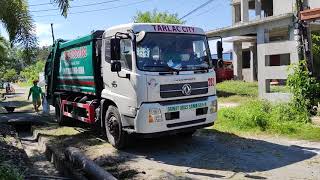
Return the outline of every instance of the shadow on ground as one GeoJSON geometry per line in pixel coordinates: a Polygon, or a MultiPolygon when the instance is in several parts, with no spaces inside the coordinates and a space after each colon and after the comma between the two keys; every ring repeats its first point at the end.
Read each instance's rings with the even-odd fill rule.
{"type": "Polygon", "coordinates": [[[261,140],[256,140],[239,137],[233,134],[225,133],[214,130],[202,130],[205,135],[195,136],[191,139],[176,137],[175,138],[169,137],[153,139],[136,140],[132,146],[127,150],[124,151],[137,156],[143,156],[148,159],[169,165],[182,166],[212,170],[218,170],[249,173],[259,171],[266,171],[282,167],[309,159],[316,155],[316,153],[310,152],[297,147],[290,147],[272,143],[261,140]]]}

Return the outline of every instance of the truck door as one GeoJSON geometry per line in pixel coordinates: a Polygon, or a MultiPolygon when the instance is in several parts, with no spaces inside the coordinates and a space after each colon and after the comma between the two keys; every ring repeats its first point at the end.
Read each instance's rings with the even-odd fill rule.
{"type": "MultiPolygon", "coordinates": [[[[105,91],[108,95],[107,96],[114,100],[117,105],[119,109],[121,114],[132,116],[130,108],[134,106],[136,102],[136,95],[134,87],[134,84],[132,80],[133,75],[132,72],[132,58],[133,54],[131,39],[122,39],[120,43],[120,60],[122,69],[119,73],[119,77],[116,72],[111,72],[111,60],[107,56],[104,64],[103,76],[105,87],[105,91]],[[126,74],[130,74],[131,78],[124,78],[126,74]]],[[[104,42],[108,43],[108,39],[104,42]]]]}

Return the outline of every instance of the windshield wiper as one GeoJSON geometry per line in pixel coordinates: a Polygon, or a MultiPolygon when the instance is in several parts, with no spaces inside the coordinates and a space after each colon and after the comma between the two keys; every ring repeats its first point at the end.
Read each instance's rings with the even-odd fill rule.
{"type": "Polygon", "coordinates": [[[169,66],[156,66],[146,65],[148,66],[143,66],[144,68],[147,67],[160,68],[164,68],[169,71],[172,72],[180,73],[179,72],[179,70],[171,67],[169,66]]]}
{"type": "Polygon", "coordinates": [[[182,66],[182,69],[185,69],[191,71],[195,71],[193,72],[198,71],[209,71],[209,67],[200,66],[196,66],[192,68],[188,68],[187,66],[182,66]]]}

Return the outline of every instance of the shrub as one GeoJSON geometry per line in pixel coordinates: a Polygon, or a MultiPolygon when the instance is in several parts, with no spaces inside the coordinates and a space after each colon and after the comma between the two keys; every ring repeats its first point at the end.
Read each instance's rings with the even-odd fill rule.
{"type": "Polygon", "coordinates": [[[288,76],[287,83],[287,84],[293,96],[292,101],[293,104],[297,109],[310,113],[312,112],[312,108],[317,105],[317,98],[319,98],[320,89],[320,85],[315,78],[310,75],[308,70],[307,68],[307,64],[305,60],[304,60],[290,67],[293,72],[288,76]]]}
{"type": "Polygon", "coordinates": [[[22,71],[21,70],[20,75],[25,79],[26,79],[28,84],[32,84],[32,81],[35,80],[39,79],[39,73],[44,71],[45,63],[45,61],[38,61],[36,64],[32,65],[29,66],[22,71]]]}

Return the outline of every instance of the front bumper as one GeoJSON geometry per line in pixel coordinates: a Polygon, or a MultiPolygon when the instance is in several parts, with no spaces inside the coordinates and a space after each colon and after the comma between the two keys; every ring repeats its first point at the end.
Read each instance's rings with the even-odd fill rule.
{"type": "Polygon", "coordinates": [[[187,131],[191,129],[189,128],[197,129],[209,126],[213,124],[217,116],[217,112],[211,113],[208,109],[207,113],[201,114],[200,115],[196,113],[198,108],[194,106],[198,104],[205,105],[200,108],[207,108],[205,107],[211,108],[209,106],[213,101],[217,101],[217,96],[210,96],[208,97],[200,98],[196,98],[188,100],[184,100],[171,102],[149,103],[145,103],[140,107],[136,117],[134,121],[135,133],[142,134],[146,134],[160,133],[162,132],[166,134],[174,133],[178,130],[187,131]],[[162,120],[150,123],[148,119],[149,115],[149,109],[160,109],[161,111],[162,120]],[[179,118],[177,118],[170,120],[167,119],[166,114],[167,113],[171,112],[172,108],[179,109],[175,112],[179,112],[179,118]],[[192,107],[194,108],[187,109],[184,107],[192,107]]]}
{"type": "Polygon", "coordinates": [[[165,136],[178,134],[179,133],[191,131],[204,128],[207,127],[213,126],[214,124],[214,122],[211,123],[199,125],[194,126],[185,128],[171,130],[167,131],[151,133],[137,133],[133,134],[137,137],[142,138],[155,138],[165,136]]]}

